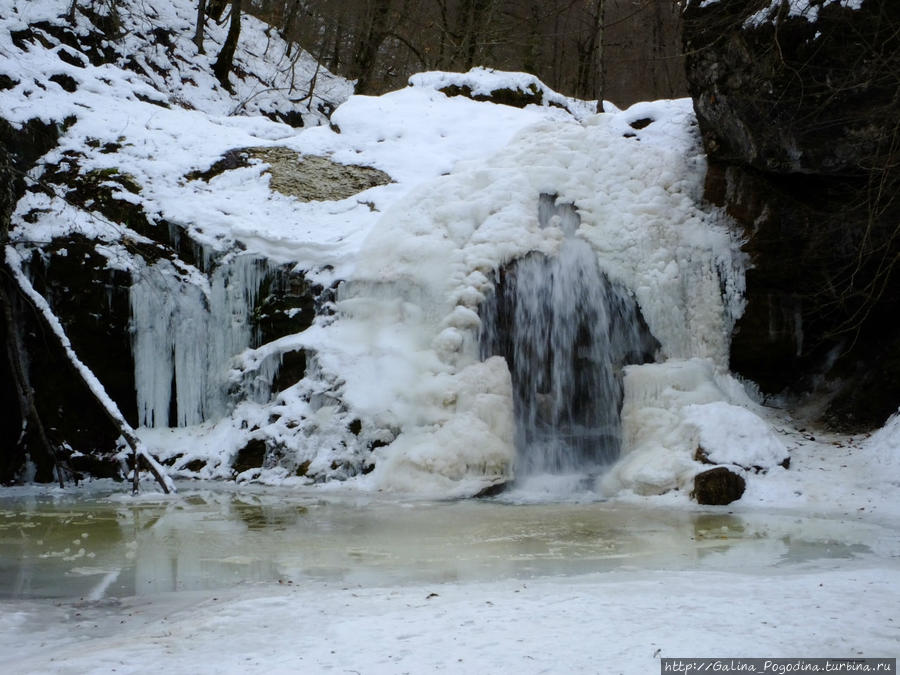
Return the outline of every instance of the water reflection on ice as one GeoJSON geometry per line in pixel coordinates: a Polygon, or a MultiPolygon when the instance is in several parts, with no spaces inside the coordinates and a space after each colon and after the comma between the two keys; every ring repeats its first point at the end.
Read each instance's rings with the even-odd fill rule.
{"type": "Polygon", "coordinates": [[[722,510],[666,510],[602,502],[536,503],[510,495],[498,500],[411,502],[369,495],[269,490],[199,489],[183,486],[179,496],[131,498],[117,494],[73,491],[24,496],[0,496],[0,597],[102,598],[231,587],[251,582],[301,583],[307,579],[366,585],[474,581],[604,572],[619,569],[702,569],[751,571],[781,565],[824,567],[836,558],[866,558],[896,547],[896,530],[855,520],[755,512],[737,514],[722,510]]]}

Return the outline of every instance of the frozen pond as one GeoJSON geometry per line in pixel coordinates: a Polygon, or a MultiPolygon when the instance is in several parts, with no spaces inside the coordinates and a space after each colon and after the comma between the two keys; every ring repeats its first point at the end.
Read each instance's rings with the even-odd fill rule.
{"type": "Polygon", "coordinates": [[[900,601],[900,539],[897,522],[856,508],[817,512],[675,505],[668,509],[637,502],[540,502],[540,491],[515,493],[488,500],[418,501],[350,491],[281,489],[186,482],[175,497],[147,494],[134,498],[110,484],[68,490],[15,488],[0,492],[0,645],[8,672],[23,673],[261,673],[456,673],[659,672],[659,656],[697,655],[760,656],[894,656],[900,641],[895,615],[900,601]]]}
{"type": "Polygon", "coordinates": [[[135,499],[124,493],[91,489],[0,495],[0,598],[61,598],[90,600],[176,591],[228,588],[255,582],[298,584],[309,581],[331,581],[362,586],[471,582],[576,575],[626,569],[667,570],[754,571],[778,567],[817,568],[897,556],[898,531],[893,527],[847,518],[756,512],[742,513],[724,508],[708,510],[666,510],[610,503],[517,503],[511,498],[457,501],[407,501],[363,494],[186,484],[175,498],[145,494],[135,499]]]}

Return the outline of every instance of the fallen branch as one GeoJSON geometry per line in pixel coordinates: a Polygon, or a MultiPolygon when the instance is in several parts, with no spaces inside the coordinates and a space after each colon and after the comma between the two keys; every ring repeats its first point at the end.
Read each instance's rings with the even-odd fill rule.
{"type": "Polygon", "coordinates": [[[78,357],[73,349],[62,325],[43,296],[35,290],[30,281],[22,271],[22,258],[12,246],[6,246],[6,264],[13,274],[21,292],[29,298],[56,336],[79,376],[101,406],[111,422],[119,431],[121,435],[132,450],[134,458],[134,491],[137,492],[139,463],[140,457],[145,460],[151,472],[165,493],[175,492],[174,484],[161,465],[143,445],[101,383],[94,374],[78,357]]]}

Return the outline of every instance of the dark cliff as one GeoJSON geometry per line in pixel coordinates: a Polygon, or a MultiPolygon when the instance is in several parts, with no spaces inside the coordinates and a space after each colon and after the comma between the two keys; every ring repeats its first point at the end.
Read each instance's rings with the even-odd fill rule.
{"type": "Polygon", "coordinates": [[[900,257],[900,168],[900,3],[884,0],[831,0],[787,3],[776,0],[721,0],[712,3],[690,0],[685,11],[684,43],[689,84],[709,160],[706,199],[725,207],[743,231],[752,266],[747,275],[747,309],[733,336],[731,368],[757,382],[765,393],[827,393],[832,396],[824,417],[833,425],[860,429],[881,424],[900,405],[900,288],[896,264],[900,257]]]}

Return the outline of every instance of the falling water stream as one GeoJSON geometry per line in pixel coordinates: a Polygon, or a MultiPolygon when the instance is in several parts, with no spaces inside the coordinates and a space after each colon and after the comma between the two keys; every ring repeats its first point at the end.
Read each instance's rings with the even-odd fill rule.
{"type": "Polygon", "coordinates": [[[483,306],[482,356],[499,355],[506,357],[513,383],[518,459],[516,475],[594,473],[618,458],[620,446],[620,410],[622,402],[622,366],[652,360],[659,345],[649,331],[630,292],[610,282],[598,265],[597,256],[589,244],[575,233],[581,221],[573,204],[557,203],[555,196],[542,194],[538,216],[542,227],[559,227],[565,235],[557,254],[551,257],[533,252],[500,271],[495,293],[483,306]]]}

